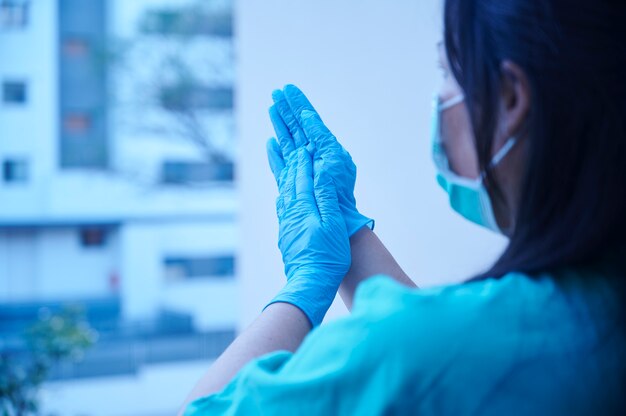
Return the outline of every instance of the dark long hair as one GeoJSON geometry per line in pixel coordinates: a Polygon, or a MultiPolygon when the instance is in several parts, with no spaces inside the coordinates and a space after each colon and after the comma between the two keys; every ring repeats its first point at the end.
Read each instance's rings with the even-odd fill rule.
{"type": "MultiPolygon", "coordinates": [[[[561,267],[593,262],[603,254],[626,244],[626,2],[605,0],[446,0],[444,13],[445,45],[452,72],[466,95],[480,168],[488,167],[495,132],[501,77],[501,63],[510,59],[525,71],[531,86],[531,105],[526,125],[528,157],[514,229],[508,247],[492,268],[477,278],[498,277],[514,270],[532,274],[561,267]]],[[[487,185],[496,197],[503,194],[492,172],[487,171],[487,185]]]]}

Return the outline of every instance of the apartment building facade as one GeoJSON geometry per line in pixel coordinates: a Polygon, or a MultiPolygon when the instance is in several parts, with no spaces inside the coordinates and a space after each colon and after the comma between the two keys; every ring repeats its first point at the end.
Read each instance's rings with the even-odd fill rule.
{"type": "MultiPolygon", "coordinates": [[[[82,302],[95,319],[115,321],[114,327],[167,335],[168,330],[192,334],[219,333],[223,344],[233,335],[237,317],[236,299],[237,197],[233,166],[235,135],[233,124],[233,75],[227,75],[216,86],[207,81],[204,95],[189,104],[194,116],[204,117],[215,126],[212,135],[221,148],[221,158],[207,158],[191,140],[174,140],[166,134],[130,127],[120,120],[129,119],[126,107],[118,102],[120,90],[132,91],[134,80],[124,78],[110,57],[118,39],[132,37],[157,52],[172,19],[185,22],[177,8],[152,0],[129,2],[118,0],[0,0],[0,166],[0,309],[26,323],[40,307],[82,302]]],[[[193,42],[206,48],[218,48],[228,57],[232,42],[232,16],[222,10],[212,15],[218,28],[193,34],[193,42]]],[[[161,125],[178,123],[162,100],[139,105],[134,117],[158,119],[161,125]]],[[[148,64],[133,55],[124,62],[124,68],[144,67],[148,64]]],[[[232,60],[215,63],[227,74],[233,73],[232,60]]],[[[186,355],[183,347],[180,353],[161,354],[163,359],[180,359],[186,355]]],[[[195,348],[196,355],[203,355],[202,348],[195,348]]]]}

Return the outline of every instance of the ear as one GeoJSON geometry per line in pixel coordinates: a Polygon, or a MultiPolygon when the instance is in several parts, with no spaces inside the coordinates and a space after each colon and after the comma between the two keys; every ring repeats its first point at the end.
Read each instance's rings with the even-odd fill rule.
{"type": "Polygon", "coordinates": [[[531,93],[530,86],[527,75],[521,67],[515,63],[509,60],[504,60],[501,65],[501,86],[500,91],[501,97],[499,110],[500,114],[498,125],[497,134],[494,143],[494,147],[496,151],[501,148],[509,137],[514,136],[519,137],[525,134],[525,127],[530,107],[531,93]]]}

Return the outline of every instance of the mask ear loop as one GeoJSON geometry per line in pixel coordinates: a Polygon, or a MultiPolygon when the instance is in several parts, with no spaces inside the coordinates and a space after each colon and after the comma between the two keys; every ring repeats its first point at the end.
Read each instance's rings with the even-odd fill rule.
{"type": "MultiPolygon", "coordinates": [[[[489,164],[488,168],[492,168],[498,164],[508,153],[511,149],[516,143],[518,139],[514,136],[511,136],[504,145],[494,156],[489,164]]],[[[438,105],[438,110],[440,113],[466,100],[464,94],[460,94],[438,105]]],[[[485,177],[485,172],[481,173],[481,177],[485,177]]]]}
{"type": "Polygon", "coordinates": [[[516,143],[517,142],[517,138],[513,136],[511,136],[500,150],[494,156],[490,164],[490,167],[496,166],[508,153],[511,149],[516,143]]]}
{"type": "Polygon", "coordinates": [[[494,156],[486,169],[481,173],[480,178],[482,180],[484,180],[488,169],[491,169],[499,164],[509,152],[517,142],[517,138],[515,136],[511,136],[498,152],[494,156]]]}
{"type": "Polygon", "coordinates": [[[464,98],[464,94],[460,94],[438,105],[438,110],[441,112],[450,108],[464,101],[465,97],[464,98]]]}

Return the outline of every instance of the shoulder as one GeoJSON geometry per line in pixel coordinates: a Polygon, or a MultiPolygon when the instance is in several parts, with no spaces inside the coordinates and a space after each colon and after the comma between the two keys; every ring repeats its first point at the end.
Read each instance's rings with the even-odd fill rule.
{"type": "MultiPolygon", "coordinates": [[[[557,307],[558,289],[550,276],[532,277],[523,274],[513,273],[501,278],[421,289],[408,288],[383,275],[372,277],[357,289],[352,315],[341,325],[367,335],[369,353],[378,352],[384,357],[390,347],[389,342],[393,343],[392,348],[405,356],[420,357],[412,361],[416,366],[423,365],[433,359],[442,360],[451,359],[461,349],[478,350],[489,350],[488,344],[501,349],[505,342],[514,343],[519,341],[519,335],[531,327],[543,332],[542,314],[557,307]]],[[[563,314],[554,312],[555,319],[563,314]]]]}
{"type": "Polygon", "coordinates": [[[360,340],[359,344],[353,343],[356,349],[363,352],[375,365],[390,368],[403,368],[404,380],[428,379],[445,372],[455,363],[465,363],[457,368],[488,359],[495,361],[502,359],[503,369],[512,358],[509,354],[523,344],[525,332],[544,333],[545,329],[540,315],[542,310],[552,307],[557,289],[549,275],[537,278],[515,273],[501,278],[421,289],[407,288],[387,276],[376,276],[365,282],[357,289],[352,315],[343,322],[333,325],[335,334],[339,335],[345,331],[354,333],[350,340],[360,340]]]}
{"type": "Polygon", "coordinates": [[[357,288],[354,305],[353,314],[359,316],[379,317],[383,315],[408,314],[420,314],[426,310],[431,313],[436,312],[451,314],[458,312],[482,311],[486,309],[501,308],[511,309],[522,306],[526,302],[539,302],[552,298],[558,289],[550,275],[533,277],[520,273],[511,273],[497,279],[494,278],[471,282],[425,288],[409,288],[397,282],[387,275],[377,275],[365,281],[357,288]]]}

